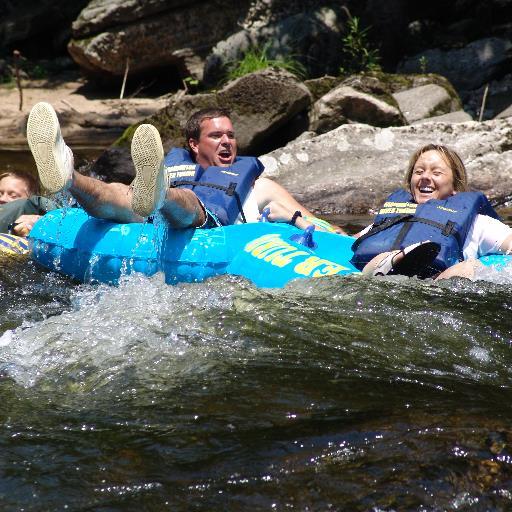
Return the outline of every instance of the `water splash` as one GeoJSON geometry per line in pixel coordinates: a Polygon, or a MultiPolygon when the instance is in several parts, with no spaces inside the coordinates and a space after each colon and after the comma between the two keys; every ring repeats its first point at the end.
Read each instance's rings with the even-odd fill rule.
{"type": "Polygon", "coordinates": [[[122,508],[127,499],[143,507],[189,509],[204,501],[210,509],[222,509],[234,500],[244,509],[274,508],[376,510],[441,510],[465,506],[477,497],[483,510],[510,506],[509,447],[511,416],[506,405],[511,397],[510,351],[512,347],[511,301],[508,284],[457,279],[439,283],[396,277],[378,279],[355,276],[294,281],[283,290],[261,290],[240,278],[222,276],[200,284],[165,285],[161,273],[149,278],[134,274],[122,279],[118,287],[79,285],[29,267],[0,275],[1,291],[10,294],[8,315],[0,308],[0,392],[3,404],[1,445],[13,492],[2,503],[8,508],[29,507],[34,492],[39,492],[41,508],[51,509],[66,502],[72,508],[122,508]],[[27,489],[25,472],[17,471],[30,461],[35,483],[27,489]]]}

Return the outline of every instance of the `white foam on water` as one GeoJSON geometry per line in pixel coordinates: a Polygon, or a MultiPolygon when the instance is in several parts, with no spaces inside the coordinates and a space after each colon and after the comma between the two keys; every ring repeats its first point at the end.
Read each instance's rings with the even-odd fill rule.
{"type": "Polygon", "coordinates": [[[12,330],[8,330],[4,332],[2,336],[0,336],[0,347],[9,345],[11,343],[13,336],[13,332],[12,330]]]}
{"type": "Polygon", "coordinates": [[[476,268],[475,273],[475,280],[481,280],[491,282],[498,284],[512,284],[512,262],[506,265],[502,266],[480,266],[476,268]]]}
{"type": "Polygon", "coordinates": [[[162,273],[149,278],[136,274],[123,279],[119,287],[83,285],[72,299],[72,309],[29,326],[23,326],[3,334],[0,346],[0,359],[8,368],[7,374],[22,386],[32,386],[42,379],[61,379],[72,369],[74,373],[80,373],[79,368],[101,373],[102,380],[111,380],[129,368],[142,373],[164,371],[171,379],[184,373],[204,371],[227,353],[239,350],[242,346],[237,329],[224,329],[222,313],[231,310],[234,293],[242,288],[236,280],[226,278],[214,280],[201,284],[165,285],[162,273]]]}
{"type": "Polygon", "coordinates": [[[490,351],[482,347],[475,346],[470,349],[470,355],[478,361],[485,363],[487,363],[491,361],[491,356],[490,351]]]}

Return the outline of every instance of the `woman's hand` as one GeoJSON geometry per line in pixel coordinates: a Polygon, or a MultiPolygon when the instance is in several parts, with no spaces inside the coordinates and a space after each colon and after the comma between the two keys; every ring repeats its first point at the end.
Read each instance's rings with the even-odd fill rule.
{"type": "Polygon", "coordinates": [[[15,224],[12,230],[14,235],[26,237],[31,230],[36,222],[42,217],[38,215],[22,215],[16,219],[15,224]]]}

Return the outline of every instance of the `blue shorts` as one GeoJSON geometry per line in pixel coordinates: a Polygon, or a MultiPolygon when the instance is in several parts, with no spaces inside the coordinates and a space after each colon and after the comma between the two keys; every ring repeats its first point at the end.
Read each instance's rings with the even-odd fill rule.
{"type": "Polygon", "coordinates": [[[204,229],[208,229],[222,226],[222,225],[216,216],[211,211],[207,209],[201,201],[200,202],[200,203],[205,213],[205,221],[202,225],[197,227],[204,229]]]}

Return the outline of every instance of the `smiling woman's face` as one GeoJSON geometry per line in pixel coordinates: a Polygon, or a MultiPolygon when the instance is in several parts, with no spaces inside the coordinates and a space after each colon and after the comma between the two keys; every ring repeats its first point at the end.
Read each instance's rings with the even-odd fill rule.
{"type": "Polygon", "coordinates": [[[421,204],[426,202],[431,199],[446,199],[456,193],[454,186],[454,177],[453,172],[447,161],[439,151],[433,150],[429,150],[420,155],[415,164],[412,173],[410,184],[410,189],[416,203],[421,204]]]}

